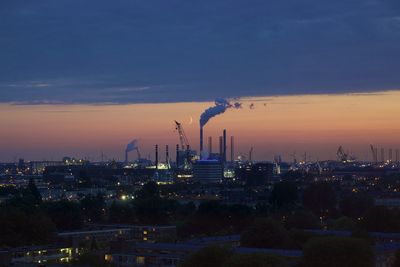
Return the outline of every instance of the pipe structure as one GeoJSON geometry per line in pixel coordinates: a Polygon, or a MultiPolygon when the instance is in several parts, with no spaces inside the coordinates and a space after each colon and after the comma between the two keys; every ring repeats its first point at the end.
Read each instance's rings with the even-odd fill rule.
{"type": "Polygon", "coordinates": [[[226,163],[227,153],[226,155],[227,150],[226,143],[227,145],[227,141],[226,130],[225,128],[223,131],[223,162],[226,163]]]}
{"type": "Polygon", "coordinates": [[[169,147],[170,146],[166,145],[166,160],[165,158],[167,164],[168,162],[169,164],[169,147]]]}
{"type": "Polygon", "coordinates": [[[231,154],[231,161],[233,164],[234,160],[234,136],[231,136],[231,152],[230,150],[231,154]]]}
{"type": "Polygon", "coordinates": [[[158,165],[159,161],[158,156],[158,145],[155,145],[155,161],[156,169],[158,169],[158,165]]]}
{"type": "Polygon", "coordinates": [[[203,147],[203,126],[200,126],[200,157],[202,157],[203,147]]]}

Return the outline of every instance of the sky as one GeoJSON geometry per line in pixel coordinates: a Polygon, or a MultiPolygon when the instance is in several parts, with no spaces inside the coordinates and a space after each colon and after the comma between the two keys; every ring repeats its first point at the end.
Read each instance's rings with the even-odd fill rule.
{"type": "MultiPolygon", "coordinates": [[[[233,135],[235,139],[235,157],[240,155],[247,158],[250,147],[254,147],[254,160],[272,160],[275,155],[281,155],[284,160],[292,161],[295,156],[297,160],[302,160],[305,152],[309,160],[335,159],[338,146],[342,145],[344,150],[362,160],[371,160],[370,144],[380,148],[400,149],[399,139],[400,133],[400,91],[387,91],[389,92],[324,95],[308,95],[260,97],[242,98],[242,109],[228,109],[224,114],[211,118],[204,128],[205,145],[208,150],[208,136],[212,136],[214,152],[218,149],[218,138],[225,127],[227,131],[229,156],[229,137],[233,135]]],[[[84,104],[64,105],[26,105],[0,104],[0,120],[2,128],[0,142],[0,161],[13,161],[21,157],[32,160],[57,160],[65,156],[74,156],[95,161],[100,160],[102,152],[105,159],[124,160],[124,148],[133,139],[138,139],[142,156],[154,159],[154,145],[159,144],[161,161],[164,159],[164,146],[169,145],[171,154],[174,158],[175,146],[179,141],[175,126],[174,120],[181,122],[192,147],[198,151],[199,145],[199,117],[204,110],[215,104],[211,102],[181,102],[179,103],[108,105],[90,105],[84,104]]],[[[136,159],[136,153],[132,152],[129,159],[136,159]]]]}
{"type": "MultiPolygon", "coordinates": [[[[201,111],[210,106],[215,98],[239,99],[259,103],[267,99],[288,101],[292,105],[284,104],[285,109],[273,116],[280,123],[273,122],[267,109],[243,110],[233,110],[215,119],[218,123],[210,126],[212,132],[224,127],[242,136],[243,154],[251,144],[246,138],[253,136],[254,145],[261,148],[269,144],[264,140],[273,136],[281,147],[254,153],[261,158],[270,157],[272,153],[293,154],[288,151],[296,143],[307,143],[307,147],[297,149],[326,157],[332,157],[332,150],[341,142],[357,147],[358,140],[352,136],[336,140],[333,132],[340,136],[347,131],[359,135],[362,129],[364,146],[374,139],[376,143],[396,145],[393,135],[398,133],[393,123],[398,123],[395,118],[388,119],[385,105],[398,97],[397,91],[400,87],[400,2],[396,0],[348,0],[344,1],[310,0],[283,0],[277,1],[255,0],[206,0],[198,1],[176,0],[40,0],[1,0],[0,9],[0,160],[11,160],[16,157],[39,158],[53,158],[65,154],[77,154],[94,157],[100,149],[109,150],[110,157],[120,157],[120,147],[131,138],[150,137],[142,142],[148,146],[158,140],[172,143],[174,134],[163,136],[174,119],[183,113],[185,118],[192,116],[196,126],[201,111]],[[329,120],[311,117],[303,121],[302,136],[296,139],[290,132],[293,122],[287,111],[292,109],[309,114],[329,114],[329,120]],[[342,126],[345,104],[359,106],[358,97],[368,94],[364,107],[352,110],[352,122],[342,126]],[[256,123],[280,125],[272,135],[256,123]],[[336,113],[330,114],[322,103],[331,102],[336,113]],[[305,133],[316,125],[320,129],[320,135],[305,133]],[[299,105],[291,99],[306,99],[307,105],[299,105]],[[118,127],[111,132],[108,124],[117,123],[118,127]],[[148,120],[156,122],[160,117],[164,120],[150,126],[148,120]],[[380,132],[371,126],[381,126],[380,132]],[[144,122],[136,118],[148,118],[144,122]],[[340,125],[340,129],[328,125],[340,125]],[[253,117],[259,118],[251,124],[253,117]]],[[[395,106],[389,105],[394,113],[398,112],[395,106]]]]}

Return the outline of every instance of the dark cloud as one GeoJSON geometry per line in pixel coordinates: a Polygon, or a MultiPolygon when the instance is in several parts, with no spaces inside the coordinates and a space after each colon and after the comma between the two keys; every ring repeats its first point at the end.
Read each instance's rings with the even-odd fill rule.
{"type": "Polygon", "coordinates": [[[52,0],[28,1],[3,0],[0,4],[0,102],[37,103],[126,103],[149,102],[201,101],[222,97],[232,97],[286,94],[364,92],[400,88],[400,76],[396,73],[400,66],[400,0],[356,0],[338,1],[316,0],[286,0],[280,1],[250,0],[206,0],[200,1],[170,0],[117,0],[112,2],[104,0],[52,0]]]}

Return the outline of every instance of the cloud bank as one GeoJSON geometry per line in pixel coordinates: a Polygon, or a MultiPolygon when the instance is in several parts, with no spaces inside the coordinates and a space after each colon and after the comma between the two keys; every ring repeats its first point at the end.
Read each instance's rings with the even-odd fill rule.
{"type": "Polygon", "coordinates": [[[3,0],[0,4],[0,102],[27,103],[135,103],[189,101],[204,101],[222,97],[231,97],[319,93],[365,92],[400,88],[400,77],[397,72],[400,67],[400,0],[349,0],[345,1],[317,0],[285,0],[281,1],[249,0],[206,0],[200,1],[170,0],[117,0],[112,2],[105,0],[54,0],[31,1],[3,0]]]}

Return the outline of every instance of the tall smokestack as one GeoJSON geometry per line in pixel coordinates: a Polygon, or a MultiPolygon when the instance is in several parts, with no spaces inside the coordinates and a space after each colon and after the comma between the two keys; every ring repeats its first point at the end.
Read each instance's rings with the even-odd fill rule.
{"type": "Polygon", "coordinates": [[[225,99],[217,98],[219,99],[215,99],[215,105],[209,108],[208,108],[201,114],[199,124],[200,122],[200,155],[203,151],[203,128],[207,123],[210,119],[220,114],[222,114],[228,109],[240,109],[242,108],[242,104],[238,102],[232,103],[225,99]]]}
{"type": "Polygon", "coordinates": [[[167,165],[169,162],[169,147],[170,146],[166,145],[166,160],[165,158],[167,165]]]}
{"type": "Polygon", "coordinates": [[[231,161],[233,164],[234,160],[234,136],[231,136],[231,152],[230,150],[231,154],[231,161]]]}
{"type": "Polygon", "coordinates": [[[225,141],[227,141],[226,136],[226,129],[224,129],[223,132],[223,162],[226,163],[226,150],[227,152],[226,146],[227,142],[225,141]]]}
{"type": "Polygon", "coordinates": [[[221,136],[219,136],[219,155],[222,162],[223,156],[223,137],[221,136]]]}
{"type": "Polygon", "coordinates": [[[158,169],[158,161],[159,163],[158,158],[158,145],[155,145],[155,159],[156,169],[158,169]]]}
{"type": "Polygon", "coordinates": [[[208,145],[209,151],[209,155],[213,154],[212,153],[212,136],[209,136],[209,141],[208,139],[209,143],[208,145]]]}
{"type": "Polygon", "coordinates": [[[176,165],[178,169],[180,165],[180,162],[179,157],[180,159],[179,150],[179,144],[177,144],[176,147],[176,165]]]}
{"type": "Polygon", "coordinates": [[[200,157],[201,157],[203,150],[203,126],[200,126],[200,157]]]}

